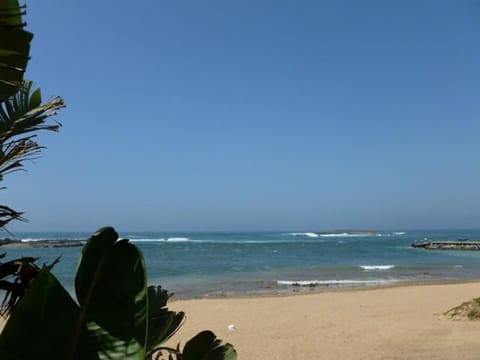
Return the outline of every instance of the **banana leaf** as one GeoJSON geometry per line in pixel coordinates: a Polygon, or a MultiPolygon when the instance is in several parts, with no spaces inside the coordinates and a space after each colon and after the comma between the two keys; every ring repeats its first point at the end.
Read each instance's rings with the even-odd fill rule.
{"type": "Polygon", "coordinates": [[[169,311],[166,307],[169,296],[168,292],[159,286],[148,286],[148,321],[147,354],[149,356],[156,352],[158,347],[165,342],[179,330],[185,318],[185,314],[182,312],[169,311]]]}
{"type": "Polygon", "coordinates": [[[48,267],[44,268],[32,282],[26,294],[14,309],[0,337],[0,359],[12,360],[33,359],[66,360],[143,360],[161,354],[162,349],[178,359],[187,360],[236,360],[236,352],[231,344],[222,344],[211,331],[203,331],[186,343],[182,354],[179,349],[161,348],[159,345],[171,337],[183,323],[185,313],[169,311],[166,305],[169,296],[167,292],[159,287],[147,287],[144,260],[138,248],[126,240],[118,240],[118,235],[113,228],[107,227],[99,230],[91,237],[83,249],[75,280],[75,287],[78,303],[74,301],[68,293],[51,273],[48,267]]]}
{"type": "Polygon", "coordinates": [[[183,350],[182,360],[236,360],[237,355],[235,350],[231,344],[222,344],[221,340],[217,339],[214,333],[208,330],[206,331],[202,331],[187,342],[183,350]]]}
{"type": "Polygon", "coordinates": [[[0,101],[4,101],[15,93],[21,87],[29,58],[30,50],[30,44],[34,34],[24,30],[24,24],[21,16],[25,14],[25,6],[20,6],[18,0],[2,0],[0,3],[0,101]]]}
{"type": "Polygon", "coordinates": [[[92,346],[100,349],[101,358],[114,359],[144,359],[147,329],[147,292],[145,266],[142,255],[137,247],[125,240],[118,241],[118,235],[113,228],[107,227],[100,230],[92,236],[83,250],[75,281],[75,288],[81,311],[75,336],[81,335],[81,327],[85,323],[88,329],[88,343],[92,346]]]}
{"type": "Polygon", "coordinates": [[[142,256],[138,249],[126,240],[118,241],[118,234],[111,228],[103,228],[92,236],[83,250],[81,261],[78,268],[75,286],[79,303],[77,304],[47,269],[42,270],[32,283],[27,293],[14,310],[0,338],[0,359],[32,359],[37,358],[54,360],[83,359],[123,359],[128,360],[144,359],[147,333],[147,294],[145,268],[142,256]]]}
{"type": "Polygon", "coordinates": [[[46,267],[39,274],[32,283],[26,294],[10,316],[0,337],[0,359],[5,360],[50,359],[68,359],[69,347],[66,345],[71,343],[71,335],[78,319],[79,307],[46,267]]]}

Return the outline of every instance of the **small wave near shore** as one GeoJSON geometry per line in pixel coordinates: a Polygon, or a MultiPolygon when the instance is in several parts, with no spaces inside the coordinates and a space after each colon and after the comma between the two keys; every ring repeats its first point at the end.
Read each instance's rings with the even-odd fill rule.
{"type": "Polygon", "coordinates": [[[334,232],[294,232],[283,234],[290,236],[297,237],[320,238],[318,237],[327,238],[336,238],[341,237],[339,238],[360,237],[366,237],[401,236],[407,233],[402,231],[392,232],[368,231],[336,231],[334,232]]]}
{"type": "Polygon", "coordinates": [[[277,283],[278,285],[293,286],[299,286],[303,287],[312,286],[312,287],[317,286],[344,286],[348,287],[350,286],[373,285],[384,285],[396,283],[401,280],[393,279],[382,279],[360,280],[350,280],[347,279],[343,280],[297,280],[299,281],[291,280],[278,280],[277,283]]]}
{"type": "Polygon", "coordinates": [[[359,265],[359,267],[366,271],[384,270],[388,270],[393,268],[396,266],[394,265],[359,265]]]}
{"type": "Polygon", "coordinates": [[[154,239],[144,238],[130,239],[131,242],[140,242],[138,243],[145,242],[186,242],[191,241],[190,238],[186,237],[172,237],[170,238],[162,238],[154,239]]]}

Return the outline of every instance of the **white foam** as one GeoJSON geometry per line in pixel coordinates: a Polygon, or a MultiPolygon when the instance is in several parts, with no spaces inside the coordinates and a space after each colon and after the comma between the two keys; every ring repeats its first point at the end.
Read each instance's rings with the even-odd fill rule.
{"type": "Polygon", "coordinates": [[[131,242],[165,242],[166,240],[164,238],[154,239],[140,238],[136,238],[138,239],[130,239],[131,242]]]}
{"type": "Polygon", "coordinates": [[[400,281],[394,279],[390,280],[379,279],[375,280],[309,280],[291,281],[281,280],[277,281],[278,285],[303,286],[331,285],[375,285],[386,284],[395,282],[400,281]]]}
{"type": "Polygon", "coordinates": [[[370,270],[386,270],[391,269],[395,267],[395,265],[360,265],[358,266],[367,271],[370,270]]]}
{"type": "Polygon", "coordinates": [[[311,232],[305,232],[303,233],[289,233],[286,235],[295,236],[304,236],[308,237],[315,238],[319,237],[319,235],[315,233],[311,232]]]}
{"type": "Polygon", "coordinates": [[[173,238],[168,238],[167,241],[170,242],[182,242],[189,241],[191,240],[187,237],[171,237],[173,238]]]}
{"type": "Polygon", "coordinates": [[[346,233],[330,233],[320,234],[321,237],[363,237],[376,236],[382,236],[381,234],[365,233],[348,233],[344,232],[346,233]]]}
{"type": "Polygon", "coordinates": [[[173,237],[171,238],[166,238],[168,239],[162,238],[157,238],[155,239],[143,238],[132,239],[129,241],[134,242],[186,242],[191,240],[187,237],[173,237]]]}
{"type": "Polygon", "coordinates": [[[21,239],[21,242],[32,242],[41,241],[41,239],[29,238],[24,238],[26,239],[21,239]]]}
{"type": "Polygon", "coordinates": [[[405,232],[393,232],[394,235],[404,235],[407,233],[405,232]]]}

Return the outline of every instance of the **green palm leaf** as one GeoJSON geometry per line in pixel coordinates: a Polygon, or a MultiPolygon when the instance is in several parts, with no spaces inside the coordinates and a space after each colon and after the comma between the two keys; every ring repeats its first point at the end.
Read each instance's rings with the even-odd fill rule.
{"type": "MultiPolygon", "coordinates": [[[[40,89],[33,90],[33,82],[25,81],[17,93],[10,97],[5,101],[0,103],[0,182],[5,174],[22,169],[25,160],[29,160],[36,159],[43,147],[36,142],[34,133],[41,130],[58,131],[61,125],[57,122],[51,123],[47,123],[47,119],[56,113],[58,109],[64,107],[63,99],[59,98],[55,98],[43,104],[40,89]]],[[[1,206],[0,211],[0,227],[4,226],[13,219],[22,220],[22,213],[18,212],[7,206],[1,206]]]]}
{"type": "Polygon", "coordinates": [[[33,83],[30,81],[25,81],[17,93],[7,99],[4,103],[0,104],[0,143],[5,143],[19,136],[35,132],[41,130],[58,131],[61,125],[60,123],[47,124],[46,120],[53,115],[56,115],[56,111],[64,106],[63,99],[56,97],[41,105],[42,98],[40,89],[33,90],[33,83]]]}

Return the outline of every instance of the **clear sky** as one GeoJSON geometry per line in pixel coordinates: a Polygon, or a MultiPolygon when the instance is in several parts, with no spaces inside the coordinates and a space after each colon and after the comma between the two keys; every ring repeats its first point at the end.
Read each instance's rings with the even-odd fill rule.
{"type": "Polygon", "coordinates": [[[40,140],[47,148],[36,164],[27,164],[28,171],[11,175],[3,181],[2,203],[24,211],[31,222],[11,224],[11,231],[93,231],[104,225],[113,225],[121,231],[306,229],[365,228],[391,229],[480,227],[480,4],[477,0],[347,1],[280,1],[276,0],[208,1],[77,1],[29,0],[27,26],[35,35],[27,76],[41,87],[45,97],[61,95],[68,105],[57,119],[64,125],[60,133],[42,134],[40,140]]]}

